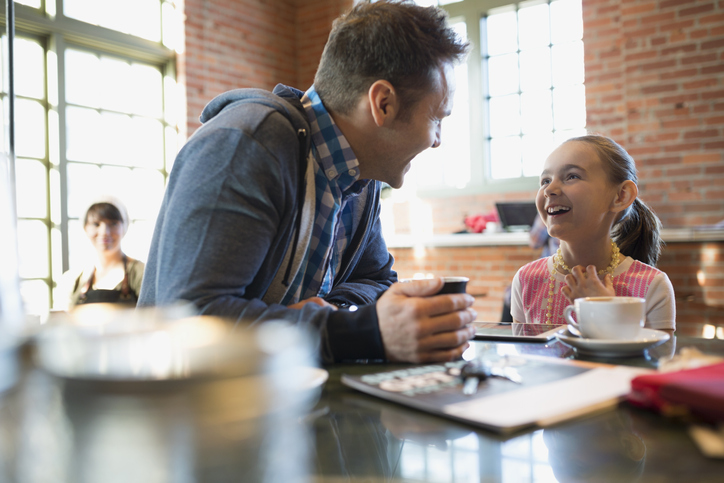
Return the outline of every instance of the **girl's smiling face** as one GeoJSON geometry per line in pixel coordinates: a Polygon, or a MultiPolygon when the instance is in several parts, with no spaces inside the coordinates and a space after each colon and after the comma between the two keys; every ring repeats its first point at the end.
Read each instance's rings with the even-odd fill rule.
{"type": "Polygon", "coordinates": [[[546,159],[540,179],[540,187],[536,197],[538,211],[551,236],[567,241],[581,240],[592,238],[608,237],[617,213],[612,209],[618,193],[617,186],[611,182],[602,162],[595,150],[582,142],[570,141],[560,146],[546,159]]]}

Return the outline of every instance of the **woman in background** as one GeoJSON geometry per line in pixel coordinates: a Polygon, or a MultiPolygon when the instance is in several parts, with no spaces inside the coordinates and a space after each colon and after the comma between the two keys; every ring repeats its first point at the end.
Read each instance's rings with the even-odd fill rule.
{"type": "Polygon", "coordinates": [[[121,249],[121,241],[129,227],[128,213],[123,203],[115,197],[105,196],[95,200],[87,209],[83,218],[84,230],[95,251],[94,263],[82,270],[70,270],[64,274],[61,283],[67,296],[67,309],[71,309],[77,305],[96,303],[117,303],[135,307],[140,289],[145,265],[141,261],[130,258],[121,249]]]}

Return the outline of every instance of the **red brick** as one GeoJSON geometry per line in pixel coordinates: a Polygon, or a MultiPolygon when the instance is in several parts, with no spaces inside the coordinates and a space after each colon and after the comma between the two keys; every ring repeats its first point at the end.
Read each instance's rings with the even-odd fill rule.
{"type": "Polygon", "coordinates": [[[662,121],[661,124],[662,128],[667,129],[676,129],[686,127],[698,126],[701,122],[697,119],[681,119],[683,120],[662,121]]]}
{"type": "Polygon", "coordinates": [[[692,82],[686,82],[682,84],[682,87],[686,89],[700,89],[706,87],[716,86],[719,83],[717,78],[710,78],[706,79],[702,79],[692,82]]]}
{"type": "Polygon", "coordinates": [[[712,142],[707,142],[703,143],[703,148],[707,150],[714,150],[718,149],[720,150],[724,150],[724,141],[716,141],[712,142]]]}
{"type": "Polygon", "coordinates": [[[697,72],[697,68],[687,69],[677,70],[665,72],[660,75],[662,80],[674,79],[682,77],[693,77],[697,72]]]}
{"type": "Polygon", "coordinates": [[[711,166],[706,166],[704,172],[705,170],[705,174],[709,175],[718,174],[724,174],[724,164],[719,165],[711,166]]]}
{"type": "Polygon", "coordinates": [[[697,44],[687,44],[661,49],[660,54],[662,56],[666,56],[675,53],[684,53],[693,52],[697,50],[697,44]]]}
{"type": "Polygon", "coordinates": [[[703,67],[701,69],[701,73],[704,74],[708,74],[719,73],[724,72],[724,64],[720,64],[718,65],[703,67]]]}
{"type": "Polygon", "coordinates": [[[644,94],[656,94],[666,92],[674,91],[678,89],[678,86],[675,84],[659,84],[657,85],[653,85],[641,88],[641,92],[644,94]]]}
{"type": "Polygon", "coordinates": [[[659,24],[667,21],[674,20],[675,16],[675,12],[667,12],[646,16],[638,17],[642,24],[659,24]]]}
{"type": "Polygon", "coordinates": [[[686,165],[686,163],[709,163],[718,162],[722,160],[722,155],[719,153],[701,153],[697,154],[688,155],[683,157],[683,161],[686,165]]]}
{"type": "Polygon", "coordinates": [[[710,129],[708,130],[703,130],[689,131],[684,133],[684,139],[697,139],[711,137],[717,137],[719,134],[719,130],[710,129]]]}
{"type": "Polygon", "coordinates": [[[708,53],[710,54],[706,54],[687,56],[682,58],[681,61],[683,65],[694,64],[700,65],[700,64],[708,62],[713,62],[717,60],[717,55],[713,53],[708,53]]]}
{"type": "Polygon", "coordinates": [[[713,49],[717,49],[723,47],[724,47],[724,38],[720,39],[713,40],[706,42],[702,42],[700,46],[701,50],[713,49]]]}
{"type": "Polygon", "coordinates": [[[697,142],[695,143],[687,143],[672,145],[668,145],[663,147],[665,152],[669,153],[680,152],[684,152],[701,149],[701,144],[697,142]]]}
{"type": "Polygon", "coordinates": [[[676,7],[684,5],[688,5],[694,3],[696,3],[696,0],[665,0],[660,2],[659,3],[659,7],[663,9],[671,7],[676,7]]]}
{"type": "Polygon", "coordinates": [[[667,175],[671,177],[682,177],[700,175],[702,171],[700,167],[696,167],[692,166],[693,167],[679,168],[675,168],[667,169],[667,175]]]}
{"type": "Polygon", "coordinates": [[[724,23],[724,13],[717,13],[717,14],[705,16],[700,16],[698,19],[699,24],[702,25],[713,23],[716,24],[720,24],[724,23]]]}
{"type": "Polygon", "coordinates": [[[630,7],[625,8],[621,8],[621,14],[625,16],[628,15],[637,15],[642,13],[649,12],[654,10],[656,6],[653,2],[650,3],[640,4],[630,7]]]}

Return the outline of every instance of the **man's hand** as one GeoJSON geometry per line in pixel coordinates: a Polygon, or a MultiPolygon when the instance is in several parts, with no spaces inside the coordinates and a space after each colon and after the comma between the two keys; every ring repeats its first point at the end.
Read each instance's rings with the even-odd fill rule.
{"type": "Polygon", "coordinates": [[[471,307],[475,298],[468,294],[455,294],[435,295],[443,286],[442,278],[413,281],[393,284],[380,298],[376,304],[380,330],[387,357],[391,361],[398,361],[420,363],[455,360],[460,358],[463,352],[469,345],[468,340],[474,336],[475,329],[467,325],[475,320],[477,314],[471,307]]]}
{"type": "Polygon", "coordinates": [[[606,274],[602,282],[599,278],[595,266],[590,265],[584,270],[582,266],[578,265],[572,269],[570,274],[566,275],[565,280],[567,286],[562,288],[562,292],[568,299],[572,303],[576,298],[602,296],[616,296],[615,292],[610,274],[606,274]]]}
{"type": "Polygon", "coordinates": [[[294,304],[287,306],[288,308],[295,309],[301,309],[305,305],[309,303],[315,304],[324,307],[331,307],[335,310],[337,310],[336,306],[330,303],[319,297],[312,297],[307,299],[302,300],[294,304]]]}

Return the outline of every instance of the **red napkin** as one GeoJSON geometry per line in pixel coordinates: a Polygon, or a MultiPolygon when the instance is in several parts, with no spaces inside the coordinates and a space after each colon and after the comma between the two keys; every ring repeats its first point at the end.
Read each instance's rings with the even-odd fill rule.
{"type": "Polygon", "coordinates": [[[698,368],[665,373],[638,376],[631,381],[632,388],[627,400],[634,405],[655,410],[667,415],[681,415],[688,414],[695,415],[709,421],[724,421],[724,363],[718,363],[698,368]]]}

